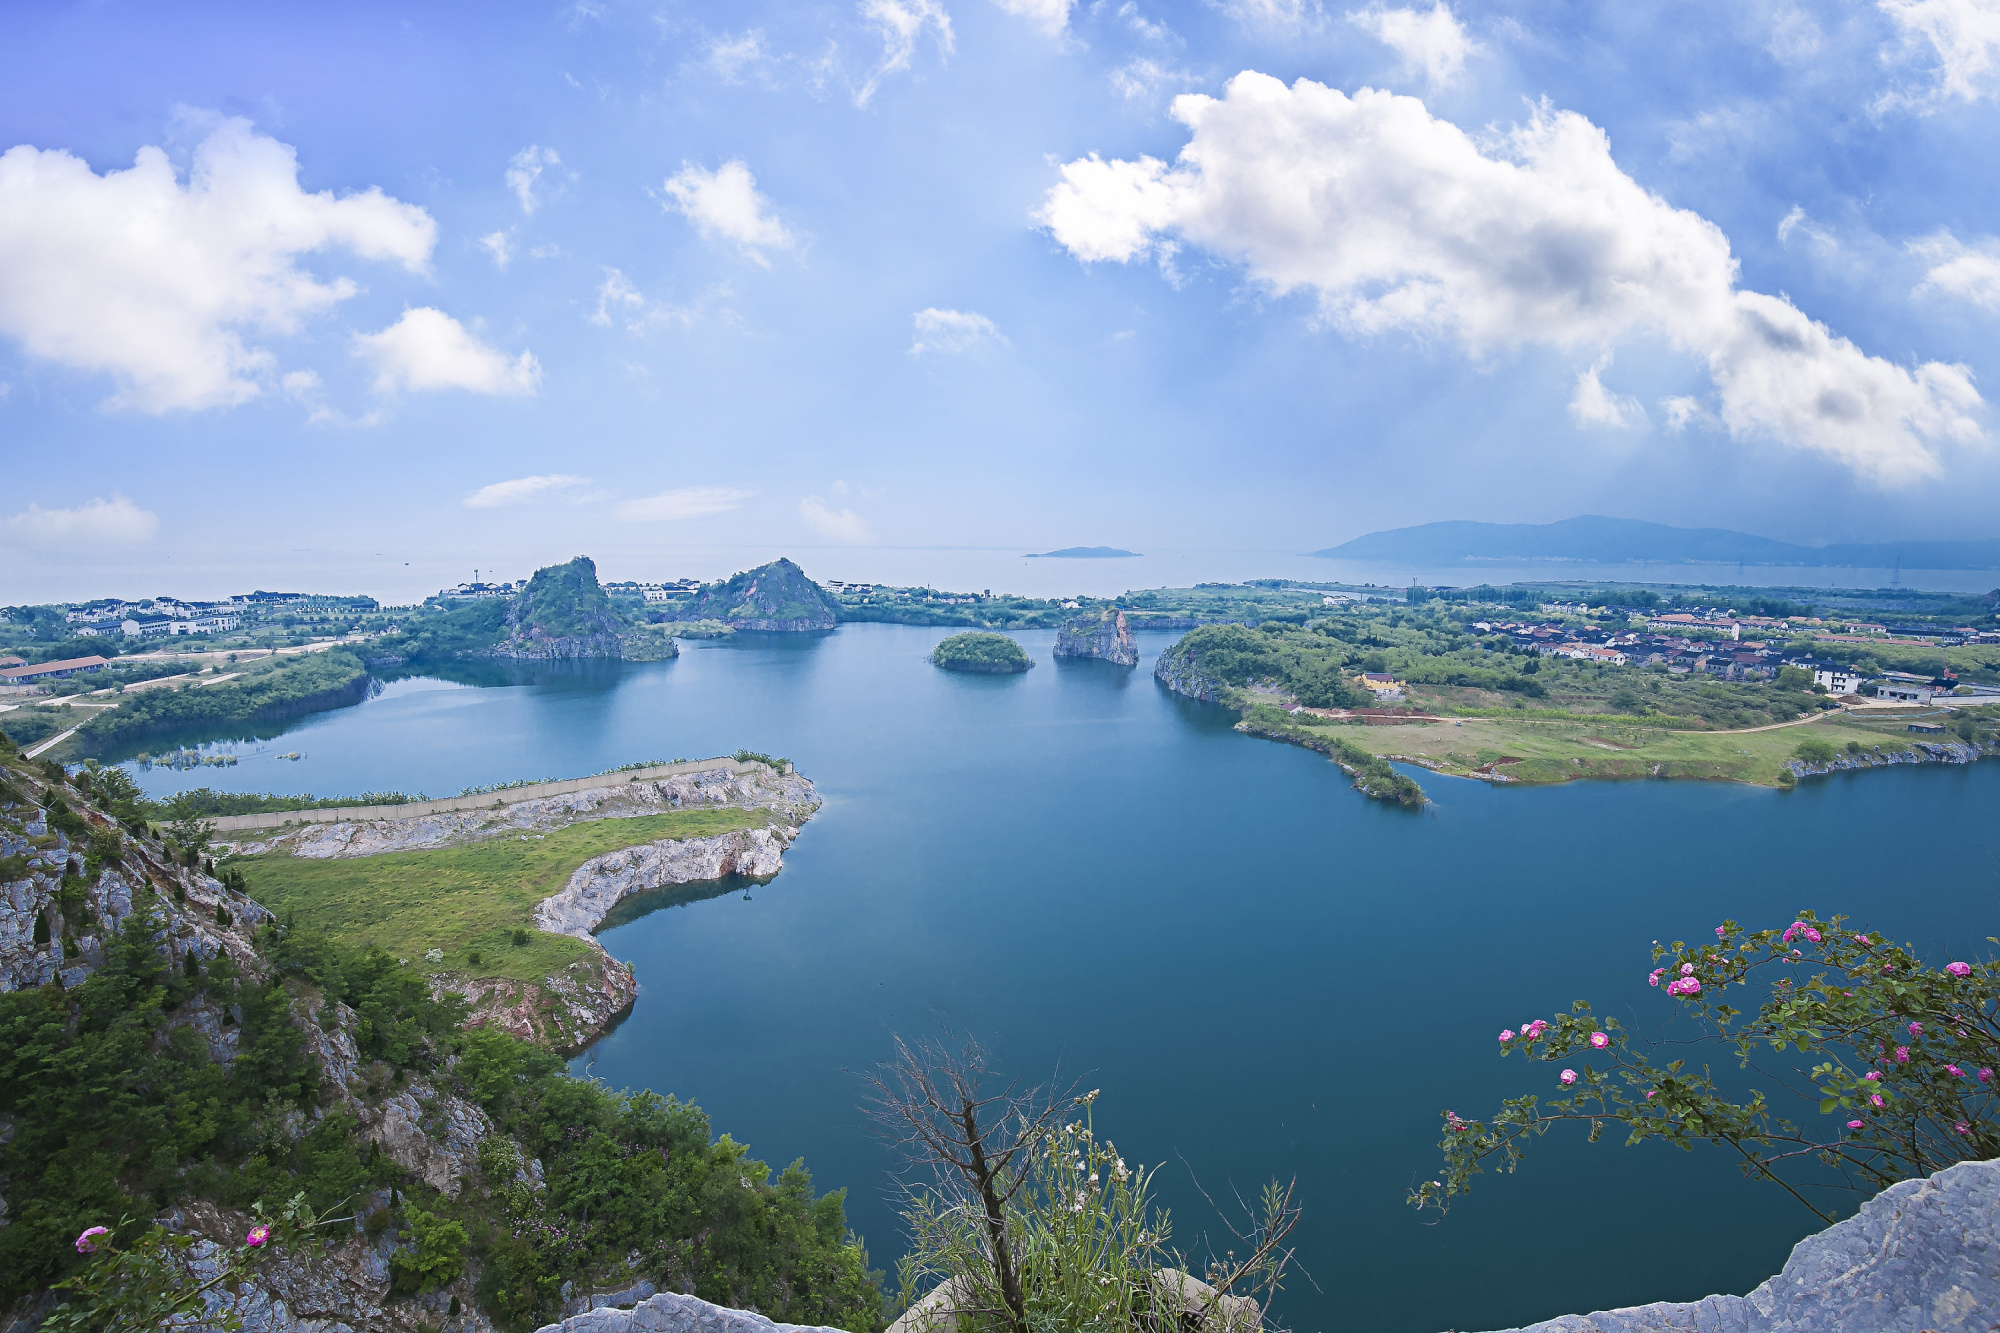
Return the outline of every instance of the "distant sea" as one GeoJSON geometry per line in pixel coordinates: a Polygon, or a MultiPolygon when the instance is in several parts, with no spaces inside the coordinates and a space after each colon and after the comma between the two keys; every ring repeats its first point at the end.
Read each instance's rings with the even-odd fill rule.
{"type": "MultiPolygon", "coordinates": [[[[591,549],[603,580],[694,578],[710,582],[786,554],[816,579],[883,583],[959,592],[990,590],[1036,597],[1114,596],[1126,590],[1267,578],[1376,584],[1389,587],[1567,580],[1670,582],[1724,586],[1878,588],[1892,586],[1938,591],[1985,592],[2000,584],[2000,572],[1645,564],[1594,565],[1553,561],[1424,567],[1345,561],[1271,549],[1146,547],[1145,555],[1112,559],[1033,559],[1026,548],[808,546],[777,542],[752,546],[591,549]]],[[[237,559],[190,553],[150,560],[142,572],[26,558],[10,571],[11,597],[24,602],[106,596],[222,596],[257,588],[367,594],[390,604],[409,604],[472,577],[526,578],[537,567],[578,553],[566,548],[536,553],[467,553],[449,558],[418,556],[410,561],[306,551],[246,576],[237,559]]]]}

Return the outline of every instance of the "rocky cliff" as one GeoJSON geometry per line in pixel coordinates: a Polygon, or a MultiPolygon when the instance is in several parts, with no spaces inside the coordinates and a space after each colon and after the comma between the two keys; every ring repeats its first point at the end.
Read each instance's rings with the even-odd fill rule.
{"type": "Polygon", "coordinates": [[[782,558],[707,587],[676,614],[682,620],[716,620],[740,630],[793,632],[833,629],[840,614],[837,601],[788,559],[782,558]]]}
{"type": "Polygon", "coordinates": [[[1225,682],[1206,674],[1190,650],[1189,641],[1185,637],[1160,654],[1156,662],[1154,677],[1173,692],[1205,702],[1230,704],[1235,699],[1235,689],[1225,682]]]}
{"type": "Polygon", "coordinates": [[[1505,1333],[1989,1333],[2000,1325],[2000,1161],[1965,1162],[1927,1178],[1899,1182],[1863,1204],[1857,1215],[1799,1242],[1781,1272],[1746,1296],[1710,1296],[1692,1303],[1663,1303],[1549,1320],[1505,1333]]]}
{"type": "Polygon", "coordinates": [[[1137,666],[1138,652],[1125,613],[1107,608],[1101,615],[1077,617],[1067,621],[1059,628],[1053,654],[1058,657],[1095,658],[1126,666],[1137,666]]]}

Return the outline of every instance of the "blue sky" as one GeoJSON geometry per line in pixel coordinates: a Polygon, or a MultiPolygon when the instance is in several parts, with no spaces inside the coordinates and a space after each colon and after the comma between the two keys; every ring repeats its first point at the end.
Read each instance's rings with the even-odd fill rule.
{"type": "Polygon", "coordinates": [[[913,574],[925,548],[1039,549],[1074,544],[1241,553],[1310,551],[1380,527],[1454,517],[1540,522],[1592,511],[1809,541],[1993,535],[2000,205],[2000,0],[1859,3],[1356,5],[936,0],[717,5],[594,3],[475,6],[20,4],[0,14],[0,535],[11,600],[102,592],[217,591],[303,579],[399,597],[478,567],[515,573],[586,550],[612,575],[720,574],[783,550],[832,575],[913,574]]]}

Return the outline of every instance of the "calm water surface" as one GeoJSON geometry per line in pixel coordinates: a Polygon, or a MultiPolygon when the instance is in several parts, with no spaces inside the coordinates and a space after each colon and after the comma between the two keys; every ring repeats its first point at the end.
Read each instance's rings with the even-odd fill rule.
{"type": "Polygon", "coordinates": [[[1018,636],[1042,664],[1020,678],[951,677],[922,660],[944,631],[856,625],[822,637],[751,636],[689,646],[677,662],[396,681],[365,705],[304,720],[276,739],[219,746],[244,757],[238,768],[137,774],[153,793],[195,784],[329,793],[392,788],[441,794],[510,778],[577,775],[640,759],[759,750],[792,758],[826,799],[768,886],[631,915],[601,937],[641,978],[635,1012],[578,1064],[613,1085],[650,1087],[698,1101],[723,1129],[776,1165],[803,1156],[822,1188],[847,1187],[849,1218],[885,1268],[902,1244],[883,1182],[892,1163],[858,1111],[858,1071],[887,1055],[891,1033],[931,1034],[942,1021],[985,1040],[1008,1070],[1039,1079],[1056,1067],[1103,1090],[1097,1120],[1128,1159],[1159,1163],[1181,1243],[1217,1226],[1190,1177],[1217,1197],[1295,1174],[1308,1211],[1283,1315],[1298,1329],[1438,1330],[1504,1328],[1566,1312],[1748,1289],[1776,1270],[1814,1220],[1773,1186],[1745,1182],[1720,1155],[1544,1141],[1522,1175],[1488,1178],[1441,1224],[1407,1209],[1403,1192],[1434,1164],[1439,1109],[1485,1116],[1503,1095],[1556,1092],[1553,1067],[1497,1058],[1495,1033],[1581,998],[1668,1036],[1669,1002],[1644,984],[1650,940],[1698,937],[1726,915],[1762,926],[1807,906],[1843,912],[1925,947],[1969,949],[1993,930],[2000,879],[1991,830],[2000,766],[1911,769],[1810,783],[1794,794],[1698,783],[1583,784],[1525,792],[1419,775],[1437,804],[1419,815],[1360,800],[1319,756],[1233,734],[1228,713],[1167,695],[1140,669],[1051,661],[1049,633],[1018,636]]]}

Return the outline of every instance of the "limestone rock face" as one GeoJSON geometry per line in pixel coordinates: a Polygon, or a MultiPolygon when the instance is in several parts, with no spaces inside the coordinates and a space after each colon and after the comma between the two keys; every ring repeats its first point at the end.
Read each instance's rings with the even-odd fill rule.
{"type": "Polygon", "coordinates": [[[1234,689],[1226,683],[1207,675],[1192,656],[1185,638],[1158,656],[1154,673],[1156,680],[1173,692],[1205,702],[1228,702],[1234,695],[1234,689]]]}
{"type": "Polygon", "coordinates": [[[556,1324],[545,1325],[537,1333],[840,1333],[823,1327],[778,1324],[759,1314],[716,1306],[689,1295],[659,1293],[640,1301],[632,1309],[602,1308],[575,1315],[556,1324]]]}
{"type": "Polygon", "coordinates": [[[1065,622],[1059,629],[1054,649],[1054,656],[1095,658],[1127,666],[1137,666],[1138,651],[1125,615],[1122,611],[1106,610],[1101,615],[1076,617],[1065,622]]]}
{"type": "Polygon", "coordinates": [[[1797,1243],[1783,1270],[1746,1297],[1712,1296],[1690,1303],[1665,1303],[1555,1319],[1506,1333],[1985,1333],[2000,1326],[2000,1161],[1965,1162],[1926,1178],[1897,1183],[1863,1204],[1857,1215],[1797,1243]]]}
{"type": "Polygon", "coordinates": [[[637,893],[673,885],[716,880],[732,874],[761,879],[778,873],[783,852],[798,830],[788,825],[692,839],[664,841],[613,851],[585,863],[574,872],[563,890],[537,904],[534,920],[538,929],[588,940],[618,903],[637,893]]]}

